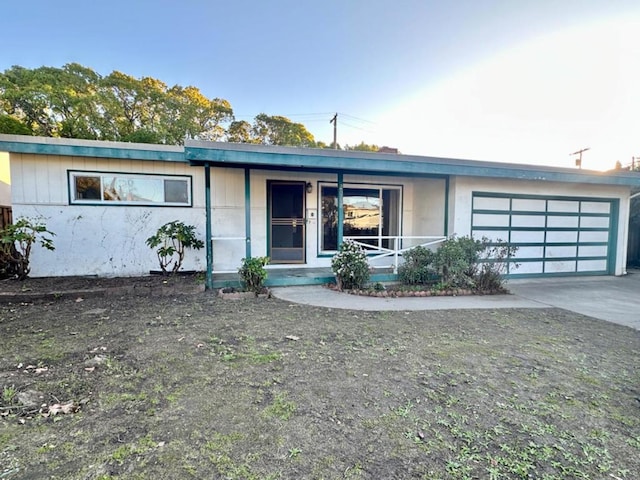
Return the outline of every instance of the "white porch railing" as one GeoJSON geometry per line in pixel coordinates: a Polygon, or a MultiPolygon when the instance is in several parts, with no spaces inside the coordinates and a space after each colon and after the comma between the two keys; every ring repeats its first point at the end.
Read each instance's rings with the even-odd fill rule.
{"type": "Polygon", "coordinates": [[[352,241],[363,248],[368,253],[380,252],[375,255],[367,257],[373,261],[383,258],[392,257],[394,262],[390,265],[372,265],[372,268],[393,268],[394,274],[397,274],[399,263],[399,257],[405,252],[417,246],[427,247],[438,244],[446,240],[448,236],[345,236],[344,239],[352,241]],[[417,240],[422,242],[406,247],[402,248],[404,240],[417,240]],[[363,240],[375,240],[377,244],[364,243],[363,240]],[[388,240],[388,247],[382,246],[384,240],[388,240]]]}

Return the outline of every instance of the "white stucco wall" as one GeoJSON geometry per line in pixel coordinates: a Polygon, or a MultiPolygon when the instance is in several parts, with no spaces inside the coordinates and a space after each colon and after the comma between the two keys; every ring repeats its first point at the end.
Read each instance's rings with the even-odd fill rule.
{"type": "MultiPolygon", "coordinates": [[[[196,227],[197,236],[204,240],[205,224],[203,169],[190,167],[185,164],[168,162],[90,159],[79,157],[51,156],[38,156],[23,154],[11,154],[14,219],[22,216],[41,219],[54,234],[55,251],[51,252],[36,246],[32,252],[32,276],[94,275],[107,276],[126,276],[145,275],[160,268],[155,253],[145,245],[145,240],[156,232],[161,225],[174,220],[179,220],[196,227]],[[192,176],[193,208],[177,207],[126,206],[118,205],[69,205],[67,173],[68,169],[89,171],[131,173],[151,173],[192,176]]],[[[205,249],[197,251],[187,250],[183,270],[202,270],[206,268],[205,249]]]]}
{"type": "Polygon", "coordinates": [[[511,194],[554,195],[572,197],[587,197],[616,199],[620,200],[619,205],[618,229],[617,236],[615,270],[615,275],[623,275],[626,270],[627,232],[629,209],[629,187],[605,185],[579,184],[539,181],[526,181],[493,179],[474,177],[456,177],[450,183],[450,203],[451,207],[450,234],[455,234],[459,236],[470,235],[471,231],[471,224],[472,196],[473,192],[487,192],[511,194]]]}

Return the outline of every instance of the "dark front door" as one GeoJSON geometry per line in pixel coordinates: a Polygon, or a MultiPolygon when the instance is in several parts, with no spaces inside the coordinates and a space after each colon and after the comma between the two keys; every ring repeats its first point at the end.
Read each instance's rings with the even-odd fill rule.
{"type": "Polygon", "coordinates": [[[305,206],[305,182],[279,182],[273,181],[268,184],[269,206],[269,232],[270,236],[269,255],[272,263],[305,263],[305,220],[304,216],[305,206]]]}

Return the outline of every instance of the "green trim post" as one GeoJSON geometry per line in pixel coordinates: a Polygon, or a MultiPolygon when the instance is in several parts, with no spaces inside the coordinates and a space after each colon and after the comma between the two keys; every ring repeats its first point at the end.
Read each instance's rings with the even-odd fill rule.
{"type": "Polygon", "coordinates": [[[343,197],[344,190],[343,183],[343,173],[338,173],[337,176],[338,189],[337,208],[338,212],[337,213],[337,249],[339,249],[343,242],[344,224],[343,197]]]}
{"type": "Polygon", "coordinates": [[[445,188],[444,211],[444,235],[448,237],[449,233],[449,206],[450,184],[450,178],[448,175],[445,179],[445,188]]]}
{"type": "Polygon", "coordinates": [[[245,258],[252,258],[251,249],[251,196],[250,169],[245,167],[245,243],[246,241],[245,250],[245,258]]]}
{"type": "MultiPolygon", "coordinates": [[[[610,275],[615,275],[616,270],[617,250],[619,219],[620,199],[612,199],[610,205],[610,218],[609,245],[607,261],[607,273],[610,275]]],[[[623,264],[623,271],[625,266],[623,264]]]]}
{"type": "Polygon", "coordinates": [[[205,287],[208,291],[213,288],[213,262],[212,239],[211,196],[210,166],[208,163],[204,165],[205,185],[205,207],[206,227],[205,225],[206,233],[206,280],[205,287]]]}

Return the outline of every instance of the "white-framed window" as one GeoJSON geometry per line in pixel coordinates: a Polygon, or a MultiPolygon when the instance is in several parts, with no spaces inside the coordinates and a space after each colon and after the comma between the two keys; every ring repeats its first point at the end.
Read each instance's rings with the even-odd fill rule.
{"type": "MultiPolygon", "coordinates": [[[[344,184],[343,189],[343,236],[348,237],[364,237],[360,241],[379,248],[387,248],[394,243],[389,240],[389,236],[396,236],[400,234],[402,190],[400,186],[391,186],[360,184],[344,184]]],[[[320,226],[320,249],[322,253],[334,253],[337,248],[337,206],[338,188],[336,183],[320,184],[321,221],[320,226]]]]}
{"type": "Polygon", "coordinates": [[[71,204],[137,205],[174,206],[192,206],[192,176],[179,176],[152,174],[141,174],[106,172],[68,171],[69,187],[69,198],[71,204]]]}

